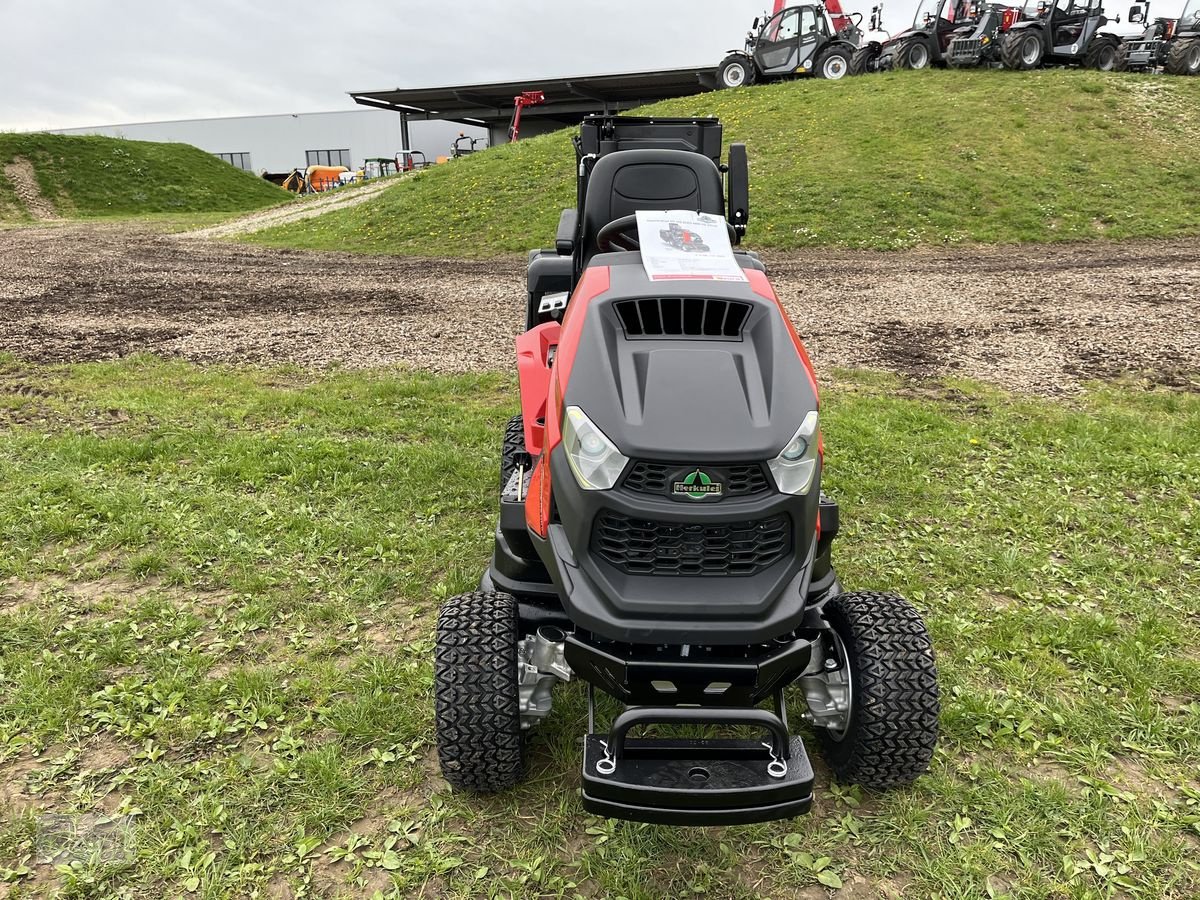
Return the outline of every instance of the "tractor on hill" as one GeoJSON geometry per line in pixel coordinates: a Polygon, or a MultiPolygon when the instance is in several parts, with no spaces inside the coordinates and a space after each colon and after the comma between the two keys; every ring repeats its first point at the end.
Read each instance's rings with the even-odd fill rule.
{"type": "Polygon", "coordinates": [[[972,15],[975,21],[975,28],[968,34],[960,34],[952,39],[944,55],[946,63],[953,68],[963,68],[1000,65],[999,49],[1001,37],[1022,17],[1022,9],[998,3],[986,5],[972,15]]]}
{"type": "Polygon", "coordinates": [[[716,81],[719,88],[734,88],[754,83],[807,75],[833,80],[839,79],[848,74],[852,56],[863,39],[861,13],[846,14],[841,8],[840,0],[785,6],[786,0],[776,0],[773,14],[763,23],[757,17],[747,36],[744,49],[731,51],[718,67],[716,81]]]}
{"type": "Polygon", "coordinates": [[[851,62],[850,73],[855,75],[894,69],[922,69],[946,65],[946,50],[956,37],[967,37],[975,33],[977,8],[968,0],[922,0],[916,12],[911,28],[884,41],[868,41],[855,52],[851,62]]]}
{"type": "Polygon", "coordinates": [[[1130,24],[1143,24],[1146,28],[1141,35],[1125,40],[1119,49],[1116,67],[1118,71],[1155,71],[1160,68],[1172,75],[1200,75],[1200,0],[1189,0],[1178,20],[1159,17],[1151,20],[1149,16],[1150,2],[1131,7],[1128,18],[1130,24]]]}
{"type": "Polygon", "coordinates": [[[1072,65],[1112,72],[1117,66],[1121,39],[1117,34],[1103,30],[1111,21],[1104,15],[1103,0],[1030,0],[1025,10],[1025,19],[1014,24],[1005,34],[1001,42],[1001,59],[1005,68],[1015,70],[1031,70],[1047,64],[1072,65]]]}
{"type": "Polygon", "coordinates": [[[483,138],[472,137],[460,132],[458,136],[451,145],[450,152],[450,158],[455,159],[465,157],[487,148],[483,138]],[[485,144],[481,148],[479,144],[485,144]]]}

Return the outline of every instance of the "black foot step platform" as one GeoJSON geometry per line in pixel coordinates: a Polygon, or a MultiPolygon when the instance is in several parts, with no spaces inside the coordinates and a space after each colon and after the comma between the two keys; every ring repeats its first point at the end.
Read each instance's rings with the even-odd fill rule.
{"type": "Polygon", "coordinates": [[[586,735],[583,772],[583,806],[588,811],[601,816],[659,824],[682,825],[715,825],[742,824],[794,817],[805,814],[811,805],[814,774],[801,738],[792,736],[781,742],[777,729],[766,741],[717,739],[624,739],[630,725],[664,720],[647,710],[631,710],[620,716],[612,734],[586,735]]]}

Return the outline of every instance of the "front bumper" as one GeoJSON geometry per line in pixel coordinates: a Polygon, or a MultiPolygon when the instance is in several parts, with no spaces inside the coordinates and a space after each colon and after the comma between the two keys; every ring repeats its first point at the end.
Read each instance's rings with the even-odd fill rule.
{"type": "Polygon", "coordinates": [[[1145,68],[1159,65],[1161,41],[1153,40],[1151,41],[1129,41],[1126,63],[1129,68],[1145,68]]]}
{"type": "Polygon", "coordinates": [[[951,66],[962,67],[978,66],[993,59],[993,42],[985,41],[981,38],[958,38],[951,42],[946,53],[946,60],[951,66]]]}
{"type": "MultiPolygon", "coordinates": [[[[627,704],[640,705],[680,704],[691,706],[730,706],[751,707],[775,696],[779,690],[809,672],[814,662],[813,641],[803,637],[722,653],[719,648],[689,647],[686,656],[680,646],[635,646],[611,643],[577,631],[567,636],[564,649],[566,662],[576,676],[627,704]]],[[[820,616],[814,609],[813,618],[820,616]]]]}

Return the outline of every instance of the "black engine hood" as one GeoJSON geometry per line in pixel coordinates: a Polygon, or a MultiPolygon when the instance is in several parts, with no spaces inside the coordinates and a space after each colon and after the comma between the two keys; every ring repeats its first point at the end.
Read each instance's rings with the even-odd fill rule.
{"type": "Polygon", "coordinates": [[[807,370],[794,345],[787,324],[775,303],[755,293],[748,285],[713,282],[660,283],[651,294],[644,278],[622,276],[629,266],[613,266],[610,290],[590,304],[564,399],[566,406],[577,406],[630,458],[706,463],[765,460],[775,457],[794,435],[808,412],[817,408],[817,398],[807,370]],[[750,305],[739,339],[721,339],[681,336],[629,337],[614,304],[621,300],[637,297],[729,300],[750,305]]]}

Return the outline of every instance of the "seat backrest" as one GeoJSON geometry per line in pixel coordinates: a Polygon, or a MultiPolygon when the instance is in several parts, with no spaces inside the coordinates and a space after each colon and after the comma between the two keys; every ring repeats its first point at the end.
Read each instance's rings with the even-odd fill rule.
{"type": "Polygon", "coordinates": [[[595,163],[588,180],[583,212],[579,249],[584,267],[596,251],[595,236],[608,223],[641,210],[687,210],[725,216],[721,173],[714,162],[702,154],[680,150],[640,149],[615,152],[600,157],[595,163]]]}

